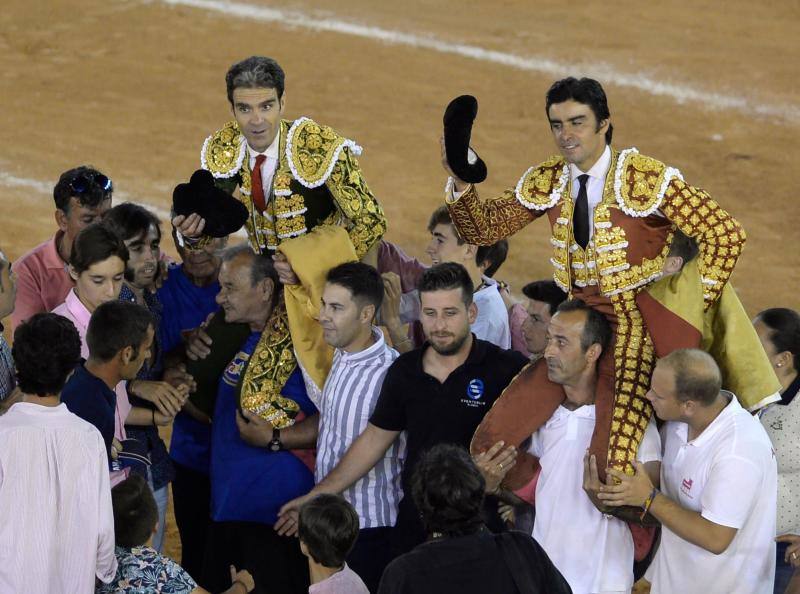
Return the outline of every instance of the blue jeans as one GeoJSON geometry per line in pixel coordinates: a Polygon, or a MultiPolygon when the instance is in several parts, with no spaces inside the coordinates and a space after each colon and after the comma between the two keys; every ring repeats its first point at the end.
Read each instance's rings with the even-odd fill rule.
{"type": "Polygon", "coordinates": [[[152,539],[152,548],[158,552],[162,552],[165,536],[166,513],[168,504],[169,492],[169,486],[168,484],[156,490],[153,490],[152,475],[148,467],[148,483],[153,494],[158,510],[158,525],[157,530],[152,539]]]}
{"type": "Polygon", "coordinates": [[[776,570],[773,594],[783,594],[788,584],[792,577],[794,570],[790,563],[786,563],[784,559],[788,543],[777,543],[776,550],[776,570]]]}

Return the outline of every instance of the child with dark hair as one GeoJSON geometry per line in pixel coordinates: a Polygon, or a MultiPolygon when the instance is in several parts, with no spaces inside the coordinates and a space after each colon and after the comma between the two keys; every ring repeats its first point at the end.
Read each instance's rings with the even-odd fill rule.
{"type": "MultiPolygon", "coordinates": [[[[207,594],[207,590],[197,586],[191,576],[176,563],[150,547],[149,543],[157,532],[158,514],[157,505],[146,480],[138,474],[131,477],[111,489],[114,519],[114,528],[116,545],[117,573],[109,584],[100,584],[95,594],[148,594],[152,593],[187,594],[207,594]]],[[[238,571],[231,565],[231,586],[222,594],[247,594],[254,589],[253,578],[247,570],[238,571]]]]}
{"type": "Polygon", "coordinates": [[[345,560],[355,544],[359,531],[359,518],[354,508],[340,495],[322,494],[315,497],[302,506],[299,513],[298,535],[300,540],[301,550],[308,560],[311,583],[308,594],[370,594],[360,577],[347,566],[345,560]]]}

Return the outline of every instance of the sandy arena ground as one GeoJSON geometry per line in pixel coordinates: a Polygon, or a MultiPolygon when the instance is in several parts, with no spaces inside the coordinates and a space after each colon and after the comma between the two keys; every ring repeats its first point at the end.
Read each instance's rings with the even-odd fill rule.
{"type": "MultiPolygon", "coordinates": [[[[603,81],[610,99],[616,148],[633,146],[680,169],[689,182],[703,187],[744,224],[750,238],[733,280],[749,313],[779,305],[797,308],[800,256],[796,248],[800,223],[795,176],[800,118],[796,64],[800,7],[796,2],[773,3],[769,8],[741,0],[594,3],[511,0],[489,2],[341,0],[335,3],[291,2],[271,5],[265,0],[233,5],[211,0],[136,1],[132,0],[6,0],[0,15],[0,134],[4,140],[0,152],[0,245],[13,259],[54,233],[52,187],[61,171],[82,163],[91,163],[114,178],[118,197],[168,210],[174,185],[185,180],[198,165],[202,139],[230,118],[223,75],[232,62],[255,53],[275,57],[287,71],[287,117],[306,115],[330,125],[363,145],[362,169],[390,219],[388,238],[423,258],[428,214],[441,202],[443,180],[438,145],[443,107],[458,93],[476,94],[481,105],[473,142],[489,166],[490,176],[481,191],[486,197],[516,183],[523,170],[554,152],[543,112],[543,94],[554,79],[569,75],[589,75],[603,81]]],[[[499,275],[518,289],[527,281],[548,276],[546,225],[536,223],[511,240],[511,257],[499,275]]],[[[179,556],[177,533],[171,518],[167,552],[179,556]]]]}

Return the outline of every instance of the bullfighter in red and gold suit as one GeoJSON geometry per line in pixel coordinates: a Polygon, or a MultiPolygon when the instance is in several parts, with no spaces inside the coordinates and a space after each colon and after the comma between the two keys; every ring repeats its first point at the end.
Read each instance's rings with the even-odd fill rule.
{"type": "MultiPolygon", "coordinates": [[[[590,452],[611,467],[633,473],[632,463],[653,409],[645,398],[655,361],[654,343],[637,305],[636,296],[660,276],[676,229],[695,239],[699,247],[698,265],[706,310],[716,302],[732,272],[746,239],[744,229],[703,190],[687,184],[679,171],[631,148],[619,151],[610,148],[612,129],[605,93],[597,80],[568,78],[555,83],[548,92],[546,109],[554,139],[561,153],[526,171],[515,187],[494,199],[480,200],[475,186],[455,177],[446,156],[444,162],[451,175],[445,195],[452,218],[464,241],[485,246],[510,236],[544,214],[550,221],[554,281],[574,298],[580,298],[604,314],[616,332],[611,347],[601,359],[596,398],[596,425],[590,452]]],[[[476,433],[472,445],[473,452],[483,452],[499,440],[517,446],[550,418],[564,398],[562,387],[547,380],[547,361],[542,359],[524,369],[490,411],[476,433]]],[[[506,488],[519,488],[529,480],[539,462],[523,453],[505,480],[506,488]]]]}

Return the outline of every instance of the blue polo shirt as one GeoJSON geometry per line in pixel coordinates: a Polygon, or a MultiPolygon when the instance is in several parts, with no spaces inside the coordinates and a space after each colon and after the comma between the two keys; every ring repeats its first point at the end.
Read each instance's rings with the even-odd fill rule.
{"type": "MultiPolygon", "coordinates": [[[[161,303],[163,310],[159,331],[163,353],[168,353],[182,344],[182,332],[198,327],[211,314],[219,309],[215,300],[220,288],[219,283],[215,282],[205,287],[199,287],[193,284],[183,271],[183,264],[174,264],[170,266],[167,278],[156,294],[161,303]]],[[[170,456],[176,463],[205,474],[209,473],[210,457],[211,427],[194,419],[184,412],[180,412],[174,419],[170,449],[170,456]]]]}
{"type": "MultiPolygon", "coordinates": [[[[247,361],[257,345],[261,332],[253,332],[228,366],[220,380],[212,427],[211,464],[211,517],[215,522],[234,521],[256,522],[271,525],[276,522],[279,508],[289,501],[310,491],[314,484],[313,471],[290,451],[273,452],[265,448],[250,446],[241,439],[235,419],[238,407],[237,384],[247,361]]],[[[316,409],[307,395],[299,367],[292,374],[281,391],[281,396],[296,403],[300,409],[296,421],[316,413],[316,409]]]]}
{"type": "Polygon", "coordinates": [[[61,402],[65,404],[69,411],[93,425],[100,431],[109,454],[114,436],[116,403],[116,393],[107,386],[104,381],[87,371],[83,362],[77,367],[62,391],[61,396],[61,402]]]}

